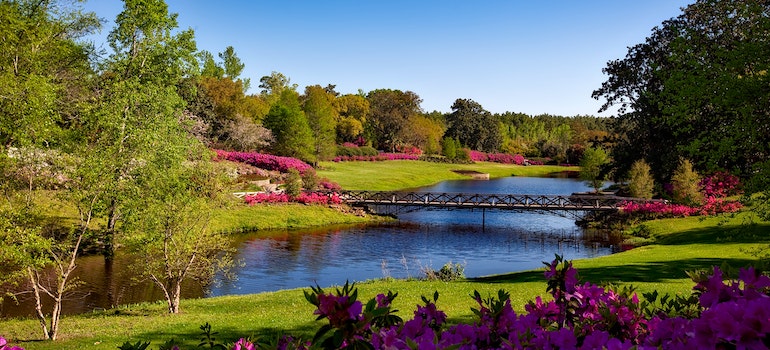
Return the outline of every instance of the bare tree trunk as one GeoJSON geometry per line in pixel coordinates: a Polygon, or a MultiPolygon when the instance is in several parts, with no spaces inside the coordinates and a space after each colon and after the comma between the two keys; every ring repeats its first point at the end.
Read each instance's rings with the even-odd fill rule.
{"type": "Polygon", "coordinates": [[[49,340],[49,333],[47,325],[47,320],[42,310],[42,299],[38,273],[30,267],[27,270],[30,281],[32,285],[35,299],[35,308],[37,317],[40,322],[45,338],[49,340]]]}

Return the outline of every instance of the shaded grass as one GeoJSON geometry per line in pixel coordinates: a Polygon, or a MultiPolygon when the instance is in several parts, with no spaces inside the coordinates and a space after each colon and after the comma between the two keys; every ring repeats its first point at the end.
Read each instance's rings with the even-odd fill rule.
{"type": "Polygon", "coordinates": [[[469,177],[452,171],[457,170],[475,171],[483,173],[489,173],[492,178],[512,176],[543,176],[553,173],[569,170],[575,170],[575,167],[548,166],[527,166],[511,165],[487,162],[478,162],[474,164],[450,164],[403,160],[399,161],[365,162],[321,162],[317,172],[318,176],[327,178],[341,185],[343,189],[354,190],[387,191],[420,187],[432,185],[445,180],[469,179],[469,177]]]}

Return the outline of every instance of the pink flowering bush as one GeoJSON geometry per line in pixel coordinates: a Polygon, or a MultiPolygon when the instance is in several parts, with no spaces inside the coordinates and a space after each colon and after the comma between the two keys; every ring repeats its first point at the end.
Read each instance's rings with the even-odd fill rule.
{"type": "Polygon", "coordinates": [[[338,194],[334,193],[304,192],[296,197],[292,197],[285,193],[258,193],[250,195],[246,195],[244,198],[244,202],[249,205],[253,205],[261,203],[286,203],[293,202],[305,204],[316,204],[320,205],[337,204],[343,203],[338,194]]]}
{"type": "Polygon", "coordinates": [[[355,161],[376,161],[399,160],[418,160],[419,156],[414,154],[396,153],[381,153],[376,156],[338,156],[333,159],[334,162],[355,161]]]}
{"type": "Polygon", "coordinates": [[[301,173],[303,173],[307,170],[312,169],[312,166],[296,158],[278,156],[253,152],[230,152],[222,150],[215,150],[216,153],[215,160],[226,160],[244,163],[251,165],[255,167],[272,171],[286,172],[290,169],[295,169],[301,173]]]}
{"type": "Polygon", "coordinates": [[[699,184],[702,193],[707,197],[716,197],[721,198],[741,194],[741,188],[740,180],[738,177],[727,172],[717,172],[702,179],[699,184]]]}
{"type": "Polygon", "coordinates": [[[646,203],[630,202],[621,204],[623,212],[629,214],[637,214],[649,218],[677,217],[700,216],[716,215],[722,213],[731,213],[736,212],[742,208],[742,204],[737,201],[730,201],[718,198],[708,197],[701,206],[696,207],[660,201],[658,202],[644,202],[646,203]]]}
{"type": "Polygon", "coordinates": [[[423,154],[423,151],[419,148],[415,146],[399,146],[395,149],[400,153],[402,153],[419,156],[423,154]]]}
{"type": "Polygon", "coordinates": [[[474,161],[485,161],[498,163],[505,164],[512,164],[521,165],[525,163],[526,159],[521,155],[513,155],[505,153],[487,153],[478,151],[470,150],[469,153],[470,159],[474,161]]]}

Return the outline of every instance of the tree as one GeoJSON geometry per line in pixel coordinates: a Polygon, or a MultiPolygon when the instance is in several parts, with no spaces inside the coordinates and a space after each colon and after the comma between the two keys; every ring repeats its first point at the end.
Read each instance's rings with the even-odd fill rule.
{"type": "Polygon", "coordinates": [[[634,162],[628,175],[628,186],[631,197],[650,199],[653,197],[655,184],[651,172],[650,166],[643,160],[638,160],[634,162]]]}
{"type": "Polygon", "coordinates": [[[759,0],[733,1],[699,0],[683,9],[681,15],[663,22],[643,43],[630,47],[625,58],[608,62],[604,72],[610,76],[592,96],[606,99],[603,110],[619,105],[618,131],[621,137],[613,155],[619,169],[625,170],[639,156],[648,160],[658,179],[663,180],[676,166],[680,157],[691,158],[694,166],[705,171],[729,169],[747,177],[760,173],[754,168],[770,159],[770,144],[764,141],[770,138],[770,86],[767,72],[770,67],[770,47],[767,43],[770,30],[769,4],[759,0]]]}
{"type": "Polygon", "coordinates": [[[441,146],[440,144],[444,131],[443,125],[439,122],[421,115],[418,115],[412,119],[410,128],[405,129],[401,138],[407,145],[412,145],[417,147],[427,154],[435,154],[441,152],[441,146]]]}
{"type": "Polygon", "coordinates": [[[500,148],[502,141],[499,129],[499,124],[496,118],[475,101],[467,99],[457,99],[452,106],[452,112],[446,118],[449,127],[446,133],[448,136],[457,139],[462,144],[473,150],[492,152],[496,151],[500,148]]]}
{"type": "Polygon", "coordinates": [[[671,181],[673,189],[674,202],[690,205],[701,205],[703,198],[699,185],[701,179],[698,173],[694,171],[692,163],[687,159],[682,158],[679,162],[676,170],[672,176],[671,181]]]}
{"type": "Polygon", "coordinates": [[[365,130],[364,125],[366,125],[370,114],[370,105],[366,97],[359,94],[347,94],[334,99],[333,103],[339,119],[337,121],[337,141],[340,143],[356,141],[363,136],[365,130]]]}
{"type": "Polygon", "coordinates": [[[127,246],[137,254],[146,258],[139,264],[139,271],[163,291],[170,313],[179,313],[183,281],[190,279],[209,284],[218,272],[227,277],[233,264],[232,256],[233,251],[223,233],[212,232],[209,226],[211,211],[215,208],[224,189],[210,163],[208,153],[201,148],[192,147],[160,152],[147,161],[155,164],[136,177],[144,194],[132,200],[130,205],[132,212],[137,213],[126,220],[127,246]],[[189,152],[196,152],[198,157],[190,159],[189,152]],[[182,158],[190,160],[184,163],[177,160],[182,158]]]}
{"type": "Polygon", "coordinates": [[[303,96],[302,107],[313,135],[314,141],[314,151],[316,159],[321,160],[329,160],[335,155],[336,147],[336,120],[337,118],[336,111],[333,105],[334,95],[319,85],[305,87],[305,95],[303,96]]]}
{"type": "Polygon", "coordinates": [[[609,163],[609,158],[606,152],[601,148],[593,148],[593,147],[585,150],[580,163],[581,170],[580,171],[580,178],[588,182],[595,192],[599,192],[603,185],[605,176],[602,172],[605,165],[609,163]]]}
{"type": "Polygon", "coordinates": [[[296,91],[297,85],[290,83],[290,79],[281,73],[273,71],[270,76],[263,76],[260,80],[259,88],[261,89],[260,96],[271,106],[280,99],[284,90],[289,90],[296,91]]]}
{"type": "Polygon", "coordinates": [[[304,161],[312,163],[315,161],[313,136],[306,117],[299,104],[298,94],[293,90],[289,89],[285,89],[281,94],[280,100],[275,103],[270,110],[264,121],[264,126],[271,130],[274,140],[272,148],[274,153],[280,155],[298,158],[304,161]]]}
{"type": "Polygon", "coordinates": [[[92,72],[88,61],[93,48],[76,40],[100,27],[94,13],[82,13],[78,8],[62,6],[56,1],[22,1],[1,1],[0,4],[0,85],[0,205],[0,284],[15,283],[24,278],[30,283],[36,304],[36,313],[46,339],[56,340],[59,331],[62,301],[72,286],[71,274],[90,220],[93,207],[81,207],[81,222],[73,228],[57,219],[48,219],[43,214],[44,210],[35,199],[36,192],[54,185],[62,185],[66,177],[61,170],[72,167],[62,151],[70,147],[71,137],[76,138],[74,129],[83,122],[78,118],[84,111],[83,105],[89,98],[88,89],[92,72]],[[45,294],[53,299],[50,311],[44,310],[43,299],[45,294]],[[51,279],[43,278],[41,272],[49,268],[51,279]]]}
{"type": "Polygon", "coordinates": [[[384,89],[372,90],[366,95],[370,105],[370,116],[367,125],[371,129],[373,138],[378,148],[394,151],[396,146],[402,142],[401,137],[404,133],[404,129],[408,126],[412,118],[421,113],[420,103],[422,102],[418,95],[410,91],[403,92],[399,90],[384,89]]]}

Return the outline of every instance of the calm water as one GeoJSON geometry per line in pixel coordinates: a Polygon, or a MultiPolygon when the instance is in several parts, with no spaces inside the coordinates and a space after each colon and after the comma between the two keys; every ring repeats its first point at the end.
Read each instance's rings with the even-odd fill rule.
{"type": "MultiPolygon", "coordinates": [[[[398,213],[399,222],[390,224],[324,228],[312,230],[252,233],[235,237],[233,242],[244,265],[236,270],[237,280],[213,286],[189,286],[185,298],[212,295],[245,294],[316,285],[325,286],[385,277],[419,277],[423,268],[439,269],[448,262],[464,264],[466,276],[473,277],[542,267],[542,261],[550,261],[556,253],[572,259],[611,254],[613,248],[607,237],[586,233],[575,226],[574,219],[550,215],[506,211],[422,210],[398,213]]],[[[85,312],[120,304],[163,299],[162,295],[150,285],[133,283],[127,257],[121,257],[110,270],[105,268],[101,257],[82,258],[78,270],[85,287],[65,303],[65,313],[85,312]]],[[[527,194],[568,194],[590,190],[581,181],[563,178],[535,178],[514,177],[487,181],[450,181],[419,190],[445,192],[527,194]]],[[[3,316],[30,314],[32,305],[15,306],[7,302],[0,311],[3,316]]]]}

